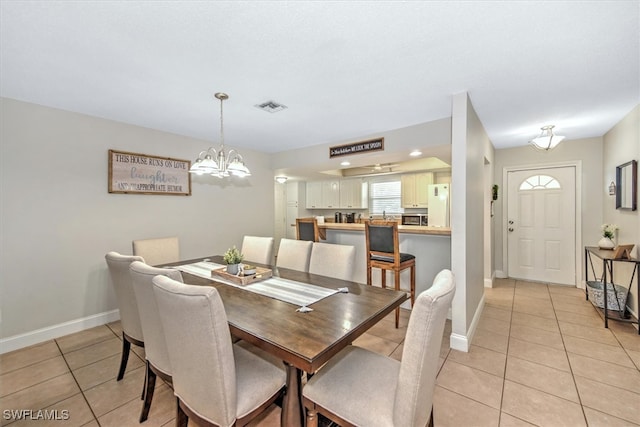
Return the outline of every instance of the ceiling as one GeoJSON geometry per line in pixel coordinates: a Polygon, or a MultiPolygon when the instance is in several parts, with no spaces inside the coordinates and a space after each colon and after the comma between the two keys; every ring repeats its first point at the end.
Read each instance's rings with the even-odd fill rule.
{"type": "Polygon", "coordinates": [[[314,145],[339,142],[451,116],[451,95],[466,90],[495,148],[519,147],[538,134],[541,125],[556,124],[556,132],[570,139],[601,136],[640,102],[640,3],[636,1],[561,1],[477,2],[448,1],[272,2],[110,1],[0,1],[1,96],[82,113],[211,141],[219,141],[219,104],[212,93],[223,91],[231,97],[224,104],[226,145],[272,153],[314,145]],[[281,103],[288,107],[279,113],[266,113],[253,106],[268,101],[281,103]]]}

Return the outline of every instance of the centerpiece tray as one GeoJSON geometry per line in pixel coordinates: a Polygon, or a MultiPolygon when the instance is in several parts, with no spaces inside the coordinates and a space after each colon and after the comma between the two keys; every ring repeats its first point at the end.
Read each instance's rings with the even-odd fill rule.
{"type": "Polygon", "coordinates": [[[252,275],[247,276],[241,275],[234,275],[226,272],[226,267],[211,270],[211,274],[213,278],[218,277],[232,282],[235,284],[244,286],[253,283],[264,280],[268,278],[272,277],[272,270],[267,268],[260,267],[256,267],[256,273],[252,275]]]}

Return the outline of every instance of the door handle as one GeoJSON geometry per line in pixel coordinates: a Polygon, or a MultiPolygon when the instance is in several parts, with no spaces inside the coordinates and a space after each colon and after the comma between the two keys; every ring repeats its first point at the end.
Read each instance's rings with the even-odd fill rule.
{"type": "Polygon", "coordinates": [[[508,222],[511,226],[512,224],[513,226],[514,222],[513,220],[509,220],[508,222]]]}
{"type": "Polygon", "coordinates": [[[513,228],[509,227],[508,230],[509,232],[513,232],[515,230],[513,228]]]}

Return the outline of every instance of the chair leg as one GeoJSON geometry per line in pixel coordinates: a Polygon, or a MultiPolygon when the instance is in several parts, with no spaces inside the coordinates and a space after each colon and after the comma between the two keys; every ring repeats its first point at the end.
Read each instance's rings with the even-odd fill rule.
{"type": "Polygon", "coordinates": [[[131,344],[123,333],[123,343],[121,361],[117,378],[117,381],[121,381],[124,376],[125,371],[128,360],[131,344]]]}
{"type": "Polygon", "coordinates": [[[432,407],[428,427],[434,427],[434,414],[433,405],[432,407]]]}
{"type": "MultiPolygon", "coordinates": [[[[145,369],[145,376],[143,384],[142,394],[141,395],[141,400],[144,400],[147,392],[148,376],[148,369],[145,369]]],[[[145,362],[148,363],[148,361],[145,362]]]]}
{"type": "Polygon", "coordinates": [[[306,424],[307,427],[317,427],[318,425],[318,418],[317,411],[309,409],[307,409],[307,413],[306,424]]]}
{"type": "MultiPolygon", "coordinates": [[[[400,270],[394,270],[394,279],[395,283],[394,284],[397,291],[401,289],[400,286],[400,270]]],[[[395,324],[396,330],[399,326],[399,321],[400,307],[396,308],[395,319],[395,324]]]]}
{"type": "Polygon", "coordinates": [[[176,427],[187,427],[188,423],[188,417],[187,415],[181,407],[180,404],[180,399],[176,398],[177,409],[176,414],[176,427]]]}
{"type": "Polygon", "coordinates": [[[412,265],[411,270],[411,279],[410,283],[411,297],[411,307],[413,310],[415,299],[415,284],[416,280],[415,265],[412,265]]]}
{"type": "Polygon", "coordinates": [[[367,285],[371,286],[372,284],[372,267],[369,265],[367,265],[367,285]]]}
{"type": "Polygon", "coordinates": [[[143,407],[140,416],[139,422],[141,423],[147,420],[154,393],[156,379],[156,375],[151,369],[149,361],[146,361],[146,374],[145,385],[144,389],[146,390],[143,407]]]}

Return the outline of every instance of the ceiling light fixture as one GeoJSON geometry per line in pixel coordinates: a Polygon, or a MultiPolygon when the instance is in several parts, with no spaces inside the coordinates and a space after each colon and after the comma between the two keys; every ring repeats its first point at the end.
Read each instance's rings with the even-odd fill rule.
{"type": "Polygon", "coordinates": [[[347,166],[351,165],[351,163],[347,161],[344,161],[339,164],[342,166],[347,166]]]}
{"type": "Polygon", "coordinates": [[[541,128],[541,134],[537,137],[529,141],[536,149],[547,151],[552,149],[558,145],[565,137],[558,135],[554,135],[553,132],[554,125],[548,125],[541,128]]]}
{"type": "Polygon", "coordinates": [[[413,157],[421,156],[422,154],[422,152],[421,151],[416,149],[416,150],[411,151],[409,155],[413,157]]]}
{"type": "Polygon", "coordinates": [[[278,176],[276,177],[275,178],[276,182],[283,184],[287,181],[288,177],[284,176],[278,176]]]}
{"type": "Polygon", "coordinates": [[[220,100],[220,146],[218,150],[212,147],[205,151],[200,152],[198,157],[190,168],[189,172],[199,175],[207,174],[221,178],[225,178],[231,175],[242,177],[251,176],[251,172],[245,165],[242,156],[234,149],[229,150],[228,154],[225,154],[223,120],[223,101],[228,99],[228,95],[224,93],[217,93],[213,96],[220,100]]]}

